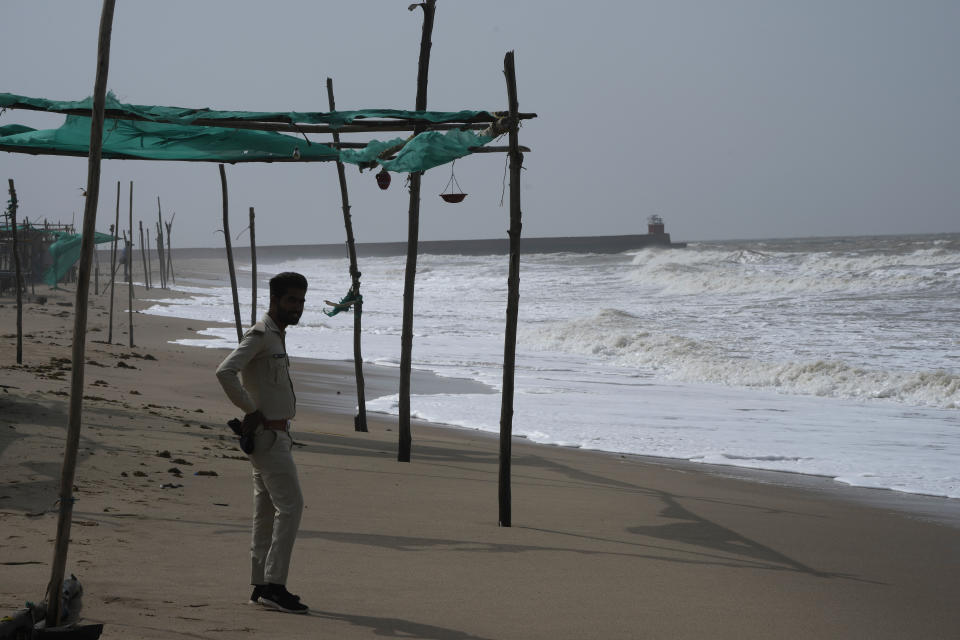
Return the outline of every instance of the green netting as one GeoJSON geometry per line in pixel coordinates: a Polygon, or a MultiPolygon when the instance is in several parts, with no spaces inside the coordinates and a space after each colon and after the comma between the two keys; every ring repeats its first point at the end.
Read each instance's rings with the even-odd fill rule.
{"type": "MultiPolygon", "coordinates": [[[[61,236],[48,248],[54,262],[43,275],[43,281],[54,288],[67,272],[79,259],[81,252],[82,235],[57,232],[51,232],[61,236]]],[[[112,235],[95,232],[94,240],[95,244],[111,242],[115,239],[112,235]]]]}
{"type": "MultiPolygon", "coordinates": [[[[378,160],[378,164],[389,171],[402,172],[423,171],[452,161],[470,154],[473,147],[479,147],[493,140],[493,136],[483,136],[471,131],[457,130],[443,131],[429,131],[418,134],[401,149],[392,160],[378,160]]],[[[348,151],[343,149],[341,156],[348,151]]]]}
{"type": "MultiPolygon", "coordinates": [[[[390,171],[401,172],[424,171],[470,154],[473,147],[480,147],[494,138],[469,131],[453,130],[444,132],[428,131],[408,139],[398,138],[388,141],[372,141],[360,150],[338,150],[326,145],[279,133],[200,126],[195,126],[121,120],[105,120],[102,157],[109,159],[136,159],[169,161],[250,162],[308,162],[341,160],[348,163],[361,165],[378,164],[390,171]],[[379,156],[384,150],[401,146],[392,160],[379,160],[379,156]]],[[[86,156],[89,148],[90,117],[67,116],[65,123],[57,129],[37,130],[11,124],[2,129],[16,131],[10,135],[0,135],[0,150],[24,153],[86,156]]]]}
{"type": "Polygon", "coordinates": [[[360,294],[355,293],[353,287],[351,287],[346,294],[338,303],[334,303],[325,300],[325,302],[333,307],[328,312],[326,308],[322,309],[322,310],[325,315],[332,317],[343,311],[347,310],[357,303],[362,304],[363,296],[360,294]]]}
{"type": "Polygon", "coordinates": [[[0,137],[12,135],[27,132],[35,130],[24,125],[12,124],[10,125],[0,126],[0,137]]]}
{"type": "MultiPolygon", "coordinates": [[[[479,118],[485,121],[497,117],[491,112],[475,110],[463,110],[454,112],[432,111],[411,111],[392,109],[374,109],[321,112],[305,112],[223,111],[204,108],[191,108],[126,104],[117,100],[114,94],[109,93],[106,98],[106,110],[118,112],[111,115],[119,117],[121,113],[140,117],[148,120],[187,124],[199,119],[263,121],[313,124],[327,124],[335,128],[349,124],[359,119],[372,118],[398,119],[436,123],[451,122],[469,122],[479,118]]],[[[68,113],[91,109],[92,98],[76,101],[58,101],[41,98],[34,98],[7,93],[0,93],[0,108],[17,108],[62,113],[68,113]]]]}
{"type": "MultiPolygon", "coordinates": [[[[484,111],[434,112],[384,109],[330,112],[263,112],[231,111],[123,104],[109,93],[105,101],[109,114],[117,117],[105,119],[102,156],[108,159],[138,159],[175,161],[246,162],[298,161],[303,162],[340,160],[366,167],[378,164],[391,171],[403,172],[424,171],[469,154],[472,147],[480,147],[493,139],[466,130],[430,131],[405,139],[399,138],[385,142],[373,140],[364,149],[340,151],[323,143],[309,142],[306,138],[277,133],[224,127],[187,125],[198,118],[301,123],[324,123],[338,127],[363,118],[390,118],[437,123],[448,122],[468,122],[474,119],[489,120],[497,115],[484,111]],[[148,118],[150,122],[116,119],[124,115],[148,118]],[[379,155],[390,148],[396,156],[389,160],[380,160],[379,155]]],[[[24,153],[87,156],[89,144],[90,117],[68,114],[66,120],[59,129],[37,130],[15,124],[0,127],[0,150],[24,153]]],[[[91,99],[76,101],[58,101],[0,93],[0,108],[19,108],[64,113],[91,108],[91,99]]]]}
{"type": "MultiPolygon", "coordinates": [[[[338,159],[338,151],[326,145],[315,143],[309,144],[303,139],[278,133],[121,120],[105,120],[104,125],[102,157],[110,159],[135,159],[224,162],[291,161],[329,161],[338,159]]],[[[83,116],[69,116],[59,129],[33,130],[0,137],[0,149],[28,153],[52,153],[64,155],[88,155],[91,119],[83,116]]]]}

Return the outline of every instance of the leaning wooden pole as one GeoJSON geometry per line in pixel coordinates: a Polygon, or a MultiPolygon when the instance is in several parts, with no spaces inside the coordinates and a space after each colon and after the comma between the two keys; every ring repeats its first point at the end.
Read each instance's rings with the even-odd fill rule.
{"type": "Polygon", "coordinates": [[[164,269],[163,232],[161,223],[157,223],[155,228],[156,232],[156,237],[155,237],[158,259],[158,271],[160,278],[160,285],[162,289],[167,289],[166,277],[164,269]]]}
{"type": "Polygon", "coordinates": [[[150,289],[148,273],[149,273],[147,252],[149,243],[150,240],[144,241],[144,233],[142,221],[141,219],[139,222],[139,229],[141,252],[144,268],[144,273],[143,273],[145,289],[149,290],[150,289]]]}
{"type": "MultiPolygon", "coordinates": [[[[410,420],[410,384],[412,360],[414,293],[418,247],[420,191],[422,172],[411,172],[409,178],[409,195],[407,257],[404,282],[399,399],[399,430],[398,462],[410,462],[412,438],[410,420]]],[[[435,0],[427,0],[417,5],[409,5],[411,10],[419,6],[423,9],[424,17],[420,49],[416,103],[416,110],[425,111],[427,107],[427,90],[432,31],[435,11],[435,0]]],[[[414,132],[414,136],[420,131],[419,127],[414,132]]]]}
{"type": "Polygon", "coordinates": [[[93,95],[88,164],[88,175],[82,232],[81,252],[74,308],[75,314],[73,332],[70,400],[67,439],[60,482],[58,523],[51,577],[47,589],[47,627],[58,626],[61,616],[61,597],[69,544],[74,499],[72,493],[82,421],[83,391],[90,273],[95,241],[95,228],[99,189],[106,88],[109,65],[110,46],[115,0],[104,0],[100,23],[96,74],[93,95]]]}
{"type": "Polygon", "coordinates": [[[242,339],[242,327],[238,295],[237,283],[234,264],[229,226],[227,185],[224,164],[219,164],[219,168],[222,190],[223,216],[223,231],[225,238],[225,243],[232,294],[236,327],[239,343],[242,339]]]}
{"type": "Polygon", "coordinates": [[[252,293],[251,316],[251,325],[256,324],[257,320],[257,270],[256,251],[255,228],[255,212],[254,207],[249,207],[249,228],[250,236],[252,276],[251,283],[252,293]]]}
{"type": "Polygon", "coordinates": [[[148,288],[152,287],[152,266],[151,243],[150,238],[149,227],[148,225],[146,232],[146,254],[147,274],[148,288]]]}
{"type": "Polygon", "coordinates": [[[171,240],[172,230],[172,225],[176,215],[175,211],[169,222],[165,222],[166,230],[166,243],[167,245],[166,258],[167,276],[171,283],[175,285],[175,279],[173,270],[172,253],[172,244],[171,240]]]}
{"type": "Polygon", "coordinates": [[[17,306],[16,320],[17,332],[16,363],[21,365],[23,360],[22,354],[23,332],[22,314],[23,306],[22,294],[24,287],[19,254],[17,220],[16,216],[17,212],[18,202],[13,179],[8,179],[10,202],[9,209],[10,213],[13,238],[12,245],[15,275],[17,306]]]}
{"type": "Polygon", "coordinates": [[[115,279],[117,268],[117,243],[119,232],[120,192],[121,182],[117,181],[117,189],[115,223],[113,227],[113,239],[111,245],[111,267],[110,290],[109,318],[108,323],[108,343],[112,345],[113,329],[115,286],[115,279]]]}
{"type": "MultiPolygon", "coordinates": [[[[338,159],[336,163],[340,189],[348,252],[352,285],[351,290],[356,300],[353,307],[354,317],[354,358],[357,393],[358,413],[355,417],[355,430],[361,432],[368,432],[365,404],[365,386],[361,345],[362,327],[362,299],[360,295],[360,278],[361,274],[358,268],[350,205],[344,165],[338,159]]],[[[335,111],[335,103],[332,78],[326,78],[329,106],[330,112],[335,111]]],[[[334,143],[339,144],[340,140],[339,133],[333,132],[334,143]]]]}
{"type": "Polygon", "coordinates": [[[134,250],[133,235],[133,228],[132,224],[133,220],[133,181],[130,181],[129,196],[129,218],[128,222],[130,231],[130,238],[126,256],[127,262],[128,306],[129,328],[129,347],[134,348],[134,327],[133,304],[133,254],[134,250]]]}
{"type": "Polygon", "coordinates": [[[506,527],[511,526],[511,463],[515,360],[519,297],[519,272],[521,228],[520,179],[523,157],[518,145],[518,104],[514,63],[514,52],[510,51],[505,55],[504,70],[506,79],[510,122],[509,127],[510,214],[508,291],[505,334],[500,427],[499,480],[499,525],[506,527]]]}
{"type": "Polygon", "coordinates": [[[163,225],[161,208],[159,195],[157,198],[158,209],[157,238],[157,244],[158,258],[161,288],[167,289],[166,269],[165,254],[164,250],[163,225]]]}

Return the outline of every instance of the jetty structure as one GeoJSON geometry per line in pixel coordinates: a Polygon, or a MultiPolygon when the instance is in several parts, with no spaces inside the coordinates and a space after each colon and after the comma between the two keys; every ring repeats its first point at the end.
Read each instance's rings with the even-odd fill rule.
{"type": "MultiPolygon", "coordinates": [[[[596,236],[522,237],[520,244],[523,254],[572,253],[584,253],[607,254],[650,248],[674,249],[687,247],[687,242],[673,242],[669,233],[665,232],[663,218],[657,214],[648,217],[648,233],[596,236]]],[[[419,254],[479,256],[507,255],[510,249],[509,238],[486,238],[481,239],[447,240],[420,240],[418,246],[419,254]]],[[[338,243],[311,245],[265,245],[256,247],[256,254],[260,259],[327,258],[340,258],[343,254],[343,245],[338,243]]],[[[389,257],[405,255],[408,244],[404,242],[356,242],[355,251],[360,258],[373,257],[389,257]]],[[[182,259],[208,257],[211,247],[201,248],[178,248],[173,250],[174,255],[182,259]]],[[[252,258],[249,247],[234,248],[234,257],[247,261],[252,258]]]]}

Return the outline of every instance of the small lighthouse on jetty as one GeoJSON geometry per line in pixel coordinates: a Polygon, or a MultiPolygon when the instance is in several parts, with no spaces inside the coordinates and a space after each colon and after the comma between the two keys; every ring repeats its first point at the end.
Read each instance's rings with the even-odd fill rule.
{"type": "Polygon", "coordinates": [[[648,233],[646,237],[649,245],[660,246],[664,246],[674,248],[681,248],[686,247],[686,243],[672,243],[669,234],[665,232],[665,224],[663,219],[660,215],[654,214],[649,216],[647,220],[648,226],[648,233]]]}
{"type": "Polygon", "coordinates": [[[661,216],[656,214],[649,216],[648,221],[648,235],[665,235],[665,225],[661,216]]]}

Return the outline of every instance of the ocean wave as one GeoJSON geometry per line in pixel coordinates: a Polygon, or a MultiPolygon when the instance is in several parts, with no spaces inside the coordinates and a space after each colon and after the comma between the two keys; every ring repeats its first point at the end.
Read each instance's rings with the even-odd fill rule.
{"type": "Polygon", "coordinates": [[[915,291],[943,287],[956,288],[960,267],[960,253],[939,247],[925,248],[903,253],[887,252],[822,252],[796,253],[746,248],[724,249],[706,247],[696,250],[674,251],[641,251],[633,255],[626,278],[660,295],[735,294],[860,292],[883,290],[892,291],[915,291]]]}
{"type": "Polygon", "coordinates": [[[960,375],[943,370],[926,371],[873,370],[852,365],[841,360],[820,359],[811,361],[770,362],[732,352],[723,344],[658,331],[638,330],[636,317],[626,312],[608,308],[592,317],[527,328],[519,333],[523,348],[555,351],[597,357],[612,365],[653,370],[666,379],[680,382],[713,383],[736,387],[771,389],[790,394],[862,399],[889,399],[911,405],[952,409],[960,408],[960,375]]]}

